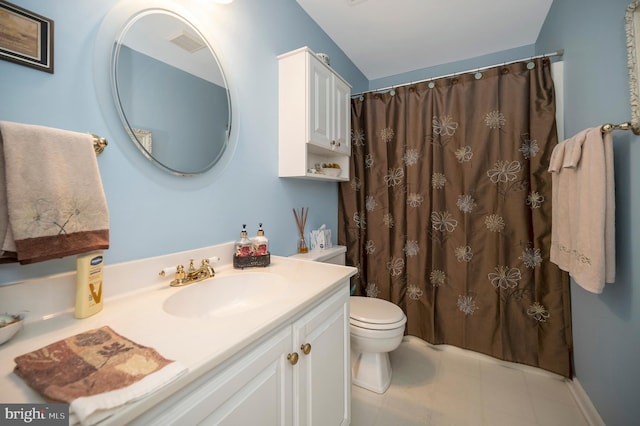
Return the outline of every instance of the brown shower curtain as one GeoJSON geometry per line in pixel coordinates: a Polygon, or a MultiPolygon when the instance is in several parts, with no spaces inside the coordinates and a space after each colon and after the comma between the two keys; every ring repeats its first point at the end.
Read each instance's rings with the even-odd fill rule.
{"type": "Polygon", "coordinates": [[[340,183],[339,218],[339,243],[347,246],[347,263],[361,270],[352,283],[354,293],[389,300],[402,307],[408,318],[406,332],[434,344],[449,344],[505,360],[539,367],[568,377],[572,375],[572,345],[568,275],[549,261],[551,222],[551,175],[546,171],[552,150],[557,143],[554,92],[548,57],[472,73],[399,87],[385,93],[368,93],[352,100],[352,151],[349,182],[340,183]]]}

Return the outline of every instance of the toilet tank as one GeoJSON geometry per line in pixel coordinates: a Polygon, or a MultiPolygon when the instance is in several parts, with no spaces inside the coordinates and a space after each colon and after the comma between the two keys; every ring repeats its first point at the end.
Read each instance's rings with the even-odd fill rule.
{"type": "Polygon", "coordinates": [[[291,257],[294,258],[341,265],[345,265],[346,246],[335,246],[330,248],[324,249],[317,249],[309,251],[308,253],[292,255],[291,257]]]}

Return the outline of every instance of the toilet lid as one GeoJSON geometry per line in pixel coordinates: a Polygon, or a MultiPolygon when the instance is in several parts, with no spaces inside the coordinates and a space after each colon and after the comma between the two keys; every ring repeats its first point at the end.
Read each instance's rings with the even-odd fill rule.
{"type": "Polygon", "coordinates": [[[396,305],[385,300],[369,297],[352,296],[350,299],[350,324],[365,328],[382,329],[390,329],[403,326],[406,321],[406,317],[401,309],[396,305]]]}

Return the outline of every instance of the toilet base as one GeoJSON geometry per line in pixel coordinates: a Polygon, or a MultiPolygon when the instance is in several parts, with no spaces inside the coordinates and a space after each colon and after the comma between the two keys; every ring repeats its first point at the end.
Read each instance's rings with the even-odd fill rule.
{"type": "Polygon", "coordinates": [[[352,369],[352,383],[355,385],[377,393],[382,394],[387,390],[391,382],[391,375],[392,371],[388,352],[371,353],[355,352],[352,355],[351,365],[352,369]]]}

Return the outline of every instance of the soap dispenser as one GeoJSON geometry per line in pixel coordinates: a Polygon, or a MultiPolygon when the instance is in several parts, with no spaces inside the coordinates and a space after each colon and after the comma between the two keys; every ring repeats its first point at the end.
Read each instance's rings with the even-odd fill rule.
{"type": "Polygon", "coordinates": [[[262,223],[259,223],[259,226],[256,237],[254,237],[252,241],[253,243],[253,255],[257,256],[264,255],[268,254],[268,238],[266,237],[262,228],[262,223]]]}
{"type": "Polygon", "coordinates": [[[252,243],[250,239],[249,241],[248,235],[246,229],[246,224],[243,224],[243,228],[241,232],[241,237],[239,241],[235,245],[235,256],[242,257],[250,256],[252,253],[252,243]]]}

